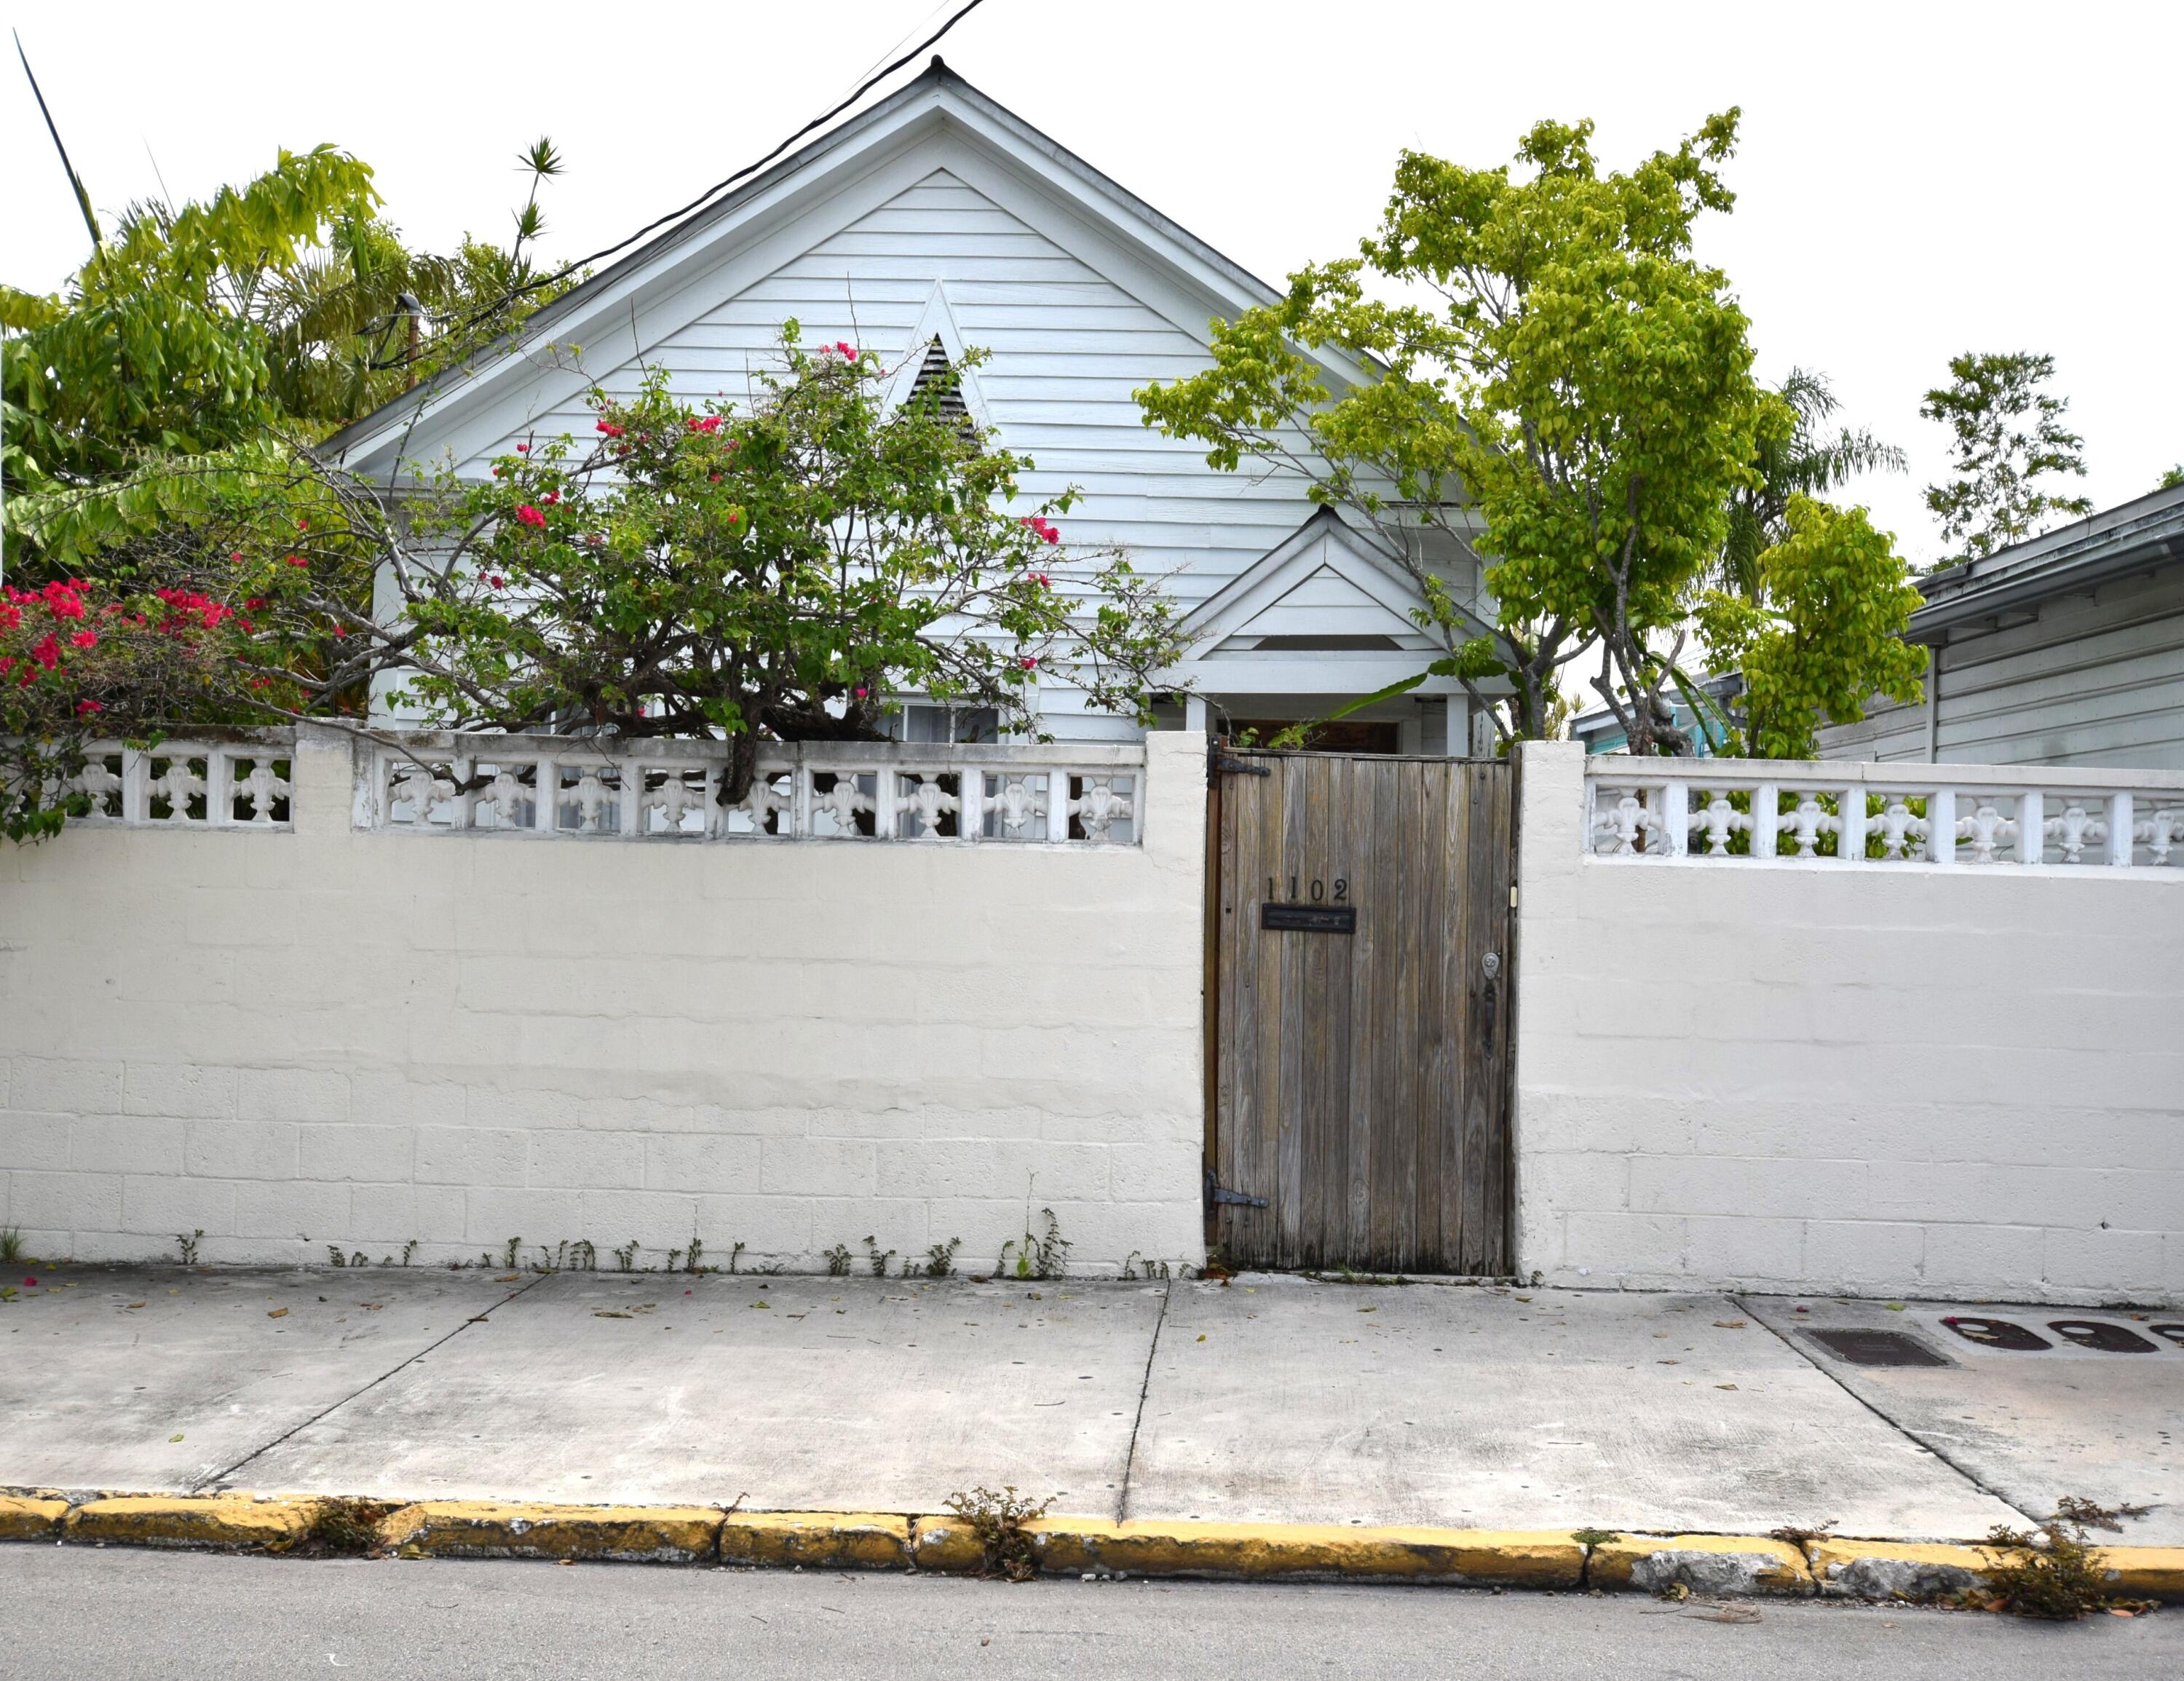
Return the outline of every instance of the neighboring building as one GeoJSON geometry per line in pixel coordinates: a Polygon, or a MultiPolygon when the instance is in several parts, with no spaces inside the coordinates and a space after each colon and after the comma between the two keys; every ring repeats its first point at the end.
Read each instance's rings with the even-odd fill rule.
{"type": "MultiPolygon", "coordinates": [[[[1083,496],[1061,526],[1071,545],[1123,548],[1139,570],[1167,574],[1201,637],[1176,677],[1200,697],[1166,710],[1170,721],[1276,723],[1316,717],[1418,671],[1433,655],[1412,617],[1421,592],[1375,539],[1309,502],[1301,481],[1209,468],[1201,448],[1145,427],[1132,391],[1210,365],[1210,320],[1277,300],[1278,293],[934,62],[919,79],[575,289],[532,319],[510,353],[471,375],[445,377],[349,427],[330,443],[353,470],[398,485],[415,463],[449,464],[459,476],[483,476],[492,459],[529,435],[589,434],[586,390],[633,391],[642,366],[665,367],[686,400],[736,396],[774,351],[782,321],[794,315],[811,343],[844,337],[886,357],[898,399],[972,345],[991,355],[959,381],[964,412],[1038,465],[1024,487],[1034,498],[1076,484],[1083,496]]],[[[1475,738],[1468,702],[1454,682],[1437,679],[1357,716],[1373,744],[1412,752],[1462,751],[1475,738]]],[[[1061,739],[1128,738],[1139,732],[1129,721],[1085,710],[1081,693],[1058,681],[1039,693],[1040,726],[1061,739]]],[[[992,721],[911,706],[900,727],[915,739],[976,732],[992,721]]],[[[1455,598],[1490,623],[1474,557],[1452,554],[1435,565],[1455,598]]],[[[1338,392],[1365,376],[1357,366],[1329,359],[1323,376],[1338,392]]]]}
{"type": "MultiPolygon", "coordinates": [[[[1712,703],[1703,714],[1671,688],[1668,694],[1674,724],[1691,734],[1697,757],[1715,757],[1721,747],[1722,713],[1732,710],[1743,689],[1741,677],[1735,673],[1701,680],[1696,687],[1712,703]]],[[[1583,743],[1589,754],[1628,751],[1628,737],[1612,709],[1603,703],[1581,712],[1570,721],[1569,738],[1583,743]]]]}
{"type": "Polygon", "coordinates": [[[1825,730],[1820,751],[1827,759],[2184,769],[2184,486],[2158,491],[2042,536],[1919,580],[1927,604],[1913,615],[1907,635],[1933,651],[1924,704],[1906,707],[1880,702],[1863,722],[1825,730]]]}

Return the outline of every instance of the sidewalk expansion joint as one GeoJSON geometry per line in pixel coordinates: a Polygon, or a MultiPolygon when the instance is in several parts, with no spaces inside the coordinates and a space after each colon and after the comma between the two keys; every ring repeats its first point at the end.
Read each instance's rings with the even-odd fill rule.
{"type": "Polygon", "coordinates": [[[1936,1458],[1975,1489],[2022,1517],[2031,1528],[2039,1528],[2050,1520],[2028,1511],[1949,1455],[1901,1423],[1862,1394],[1794,1339],[1767,1323],[1764,1318],[1752,1311],[1742,1296],[1731,1294],[1726,1296],[1745,1316],[1767,1331],[1894,1433],[1936,1458]]]}
{"type": "Polygon", "coordinates": [[[553,1275],[542,1272],[509,1293],[480,1315],[464,1316],[455,1328],[351,1392],[254,1449],[223,1470],[206,1474],[190,1485],[190,1494],[220,1493],[222,1486],[242,1468],[390,1379],[467,1330],[471,1324],[481,1322],[499,1309],[506,1307],[553,1275]]]}
{"type": "Polygon", "coordinates": [[[1124,1522],[1128,1518],[1128,1504],[1139,1433],[1143,1422],[1158,1344],[1173,1290],[1173,1279],[1165,1283],[1149,1346],[1140,1389],[1126,1455],[1122,1485],[1117,1506],[1117,1522],[1124,1522]]]}

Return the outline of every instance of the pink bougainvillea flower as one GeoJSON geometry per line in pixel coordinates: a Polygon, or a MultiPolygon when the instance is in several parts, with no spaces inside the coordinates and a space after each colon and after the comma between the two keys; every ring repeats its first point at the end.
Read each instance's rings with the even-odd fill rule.
{"type": "Polygon", "coordinates": [[[488,575],[488,581],[490,587],[497,590],[504,587],[504,579],[499,575],[488,575]]]}
{"type": "Polygon", "coordinates": [[[50,671],[55,668],[60,657],[58,642],[53,634],[49,633],[31,648],[31,655],[44,669],[50,671]]]}
{"type": "Polygon", "coordinates": [[[79,701],[75,710],[78,715],[86,715],[103,711],[103,704],[94,699],[86,699],[79,701]]]}
{"type": "Polygon", "coordinates": [[[853,692],[855,698],[861,699],[868,697],[869,692],[867,688],[863,687],[857,687],[853,692]]]}
{"type": "Polygon", "coordinates": [[[693,416],[687,419],[686,424],[691,433],[716,433],[722,423],[722,417],[716,414],[702,416],[693,416]]]}
{"type": "Polygon", "coordinates": [[[528,504],[520,505],[515,510],[515,516],[519,522],[538,528],[544,528],[547,523],[545,517],[537,508],[528,504]]]}
{"type": "Polygon", "coordinates": [[[305,517],[299,517],[297,521],[298,529],[308,531],[310,527],[309,519],[305,517]]]}
{"type": "Polygon", "coordinates": [[[292,554],[285,557],[285,563],[293,567],[302,568],[307,567],[309,562],[304,557],[292,554]]]}
{"type": "Polygon", "coordinates": [[[529,452],[530,447],[529,443],[519,443],[514,446],[515,452],[526,454],[529,452]]]}
{"type": "Polygon", "coordinates": [[[81,648],[89,648],[96,646],[98,640],[96,632],[86,630],[73,633],[70,639],[73,645],[81,648]]]}
{"type": "Polygon", "coordinates": [[[619,438],[625,435],[625,428],[601,418],[596,424],[596,430],[605,437],[619,438]]]}
{"type": "Polygon", "coordinates": [[[1023,656],[1020,661],[1022,668],[1028,671],[1035,669],[1038,664],[1037,656],[1023,656]]]}
{"type": "Polygon", "coordinates": [[[557,504],[560,498],[558,492],[548,492],[541,498],[542,503],[547,505],[552,505],[557,504]]]}

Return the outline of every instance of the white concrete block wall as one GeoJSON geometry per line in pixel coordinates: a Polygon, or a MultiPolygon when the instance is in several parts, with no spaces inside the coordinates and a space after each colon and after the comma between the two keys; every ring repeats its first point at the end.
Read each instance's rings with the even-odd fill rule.
{"type": "Polygon", "coordinates": [[[1054,1209],[1078,1272],[1114,1272],[1132,1252],[1170,1262],[1202,1260],[1200,1005],[1205,738],[1178,732],[1149,738],[1143,846],[1068,848],[805,843],[695,845],[368,832],[352,828],[353,757],[346,738],[306,731],[294,754],[294,832],[78,827],[41,847],[0,849],[0,1224],[20,1227],[32,1254],[103,1260],[171,1255],[176,1235],[203,1228],[202,1256],[218,1262],[325,1261],[329,1244],[378,1260],[415,1239],[420,1265],[584,1238],[606,1253],[634,1238],[653,1261],[699,1234],[710,1256],[817,1268],[827,1247],[865,1237],[909,1256],[961,1237],[958,1265],[986,1266],[1043,1206],[1054,1209]]]}
{"type": "Polygon", "coordinates": [[[1560,1284],[2093,1301],[2184,1302],[2184,871],[1830,866],[1782,860],[1613,860],[1584,855],[1582,749],[1545,743],[1524,749],[1518,904],[1516,1101],[1519,1266],[1560,1284]]]}

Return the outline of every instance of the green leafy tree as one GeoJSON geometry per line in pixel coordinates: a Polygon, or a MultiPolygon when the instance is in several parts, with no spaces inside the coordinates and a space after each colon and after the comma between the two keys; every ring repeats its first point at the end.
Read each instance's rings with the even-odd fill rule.
{"type": "Polygon", "coordinates": [[[1757,602],[1762,595],[1760,560],[1763,552],[1789,535],[1789,508],[1796,497],[1821,497],[1869,471],[1903,472],[1907,467],[1905,452],[1865,431],[1838,426],[1830,433],[1826,424],[1840,406],[1826,376],[1794,367],[1776,391],[1792,416],[1790,431],[1769,430],[1760,433],[1753,481],[1739,486],[1733,493],[1727,532],[1713,585],[1757,602]]]}
{"type": "Polygon", "coordinates": [[[1888,534],[1874,529],[1863,507],[1843,510],[1800,494],[1787,504],[1783,538],[1763,550],[1757,561],[1754,591],[1711,591],[1699,607],[1700,625],[1714,660],[1743,676],[1744,742],[1730,743],[1766,759],[1810,759],[1816,754],[1818,721],[1854,722],[1876,692],[1907,705],[1920,699],[1928,651],[1902,638],[1908,617],[1923,602],[1888,534]]]}
{"type": "Polygon", "coordinates": [[[466,487],[443,481],[443,509],[418,520],[419,543],[397,557],[405,615],[363,659],[402,673],[406,694],[451,727],[591,729],[627,736],[716,736],[731,743],[724,801],[744,797],[761,740],[880,738],[890,693],[908,691],[1000,711],[1005,727],[1030,728],[1032,692],[1050,676],[1084,689],[1094,704],[1148,718],[1152,675],[1184,648],[1171,600],[1118,554],[1070,554],[1053,520],[1072,504],[1068,492],[1016,513],[1019,473],[1031,466],[928,399],[889,411],[881,359],[843,342],[808,351],[793,320],[785,328],[781,368],[760,374],[749,404],[694,409],[675,400],[659,370],[626,403],[594,392],[596,437],[531,439],[495,462],[489,482],[466,487]]]}
{"type": "Polygon", "coordinates": [[[1943,538],[1964,559],[1975,559],[2039,533],[2060,515],[2086,515],[2093,505],[2086,497],[2059,495],[2045,487],[2058,476],[2085,476],[2081,437],[2063,425],[2068,401],[2040,390],[2055,372],[2052,356],[2023,353],[1959,354],[1950,360],[1951,382],[1926,392],[1919,413],[1952,430],[1952,477],[1925,490],[1925,506],[1941,522],[1943,538]]]}
{"type": "Polygon", "coordinates": [[[1691,256],[1694,221],[1734,204],[1718,169],[1735,148],[1734,110],[1626,173],[1601,171],[1591,148],[1591,125],[1538,124],[1520,142],[1516,168],[1473,169],[1407,151],[1379,229],[1356,258],[1310,267],[1293,276],[1283,301],[1214,325],[1213,366],[1192,377],[1137,392],[1147,424],[1207,444],[1209,463],[1232,470],[1244,463],[1304,479],[1314,500],[1344,506],[1375,529],[1417,581],[1427,603],[1421,621],[1447,648],[1429,671],[1455,678],[1508,736],[1538,738],[1550,728],[1558,670],[1589,652],[1602,656],[1594,687],[1615,712],[1636,753],[1690,749],[1662,692],[1674,679],[1696,582],[1720,555],[1734,495],[1758,481],[1752,463],[1767,440],[1791,435],[1791,415],[1752,380],[1747,321],[1720,272],[1691,256]],[[1456,599],[1434,547],[1482,555],[1492,624],[1456,599]],[[1372,372],[1332,392],[1317,352],[1372,372]]]}
{"type": "Polygon", "coordinates": [[[2171,488],[2184,485],[2184,463],[2179,463],[2164,470],[2155,487],[2157,490],[2171,488]]]}

